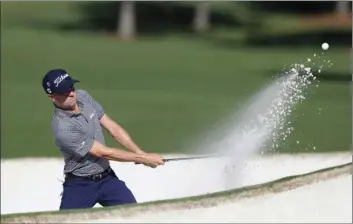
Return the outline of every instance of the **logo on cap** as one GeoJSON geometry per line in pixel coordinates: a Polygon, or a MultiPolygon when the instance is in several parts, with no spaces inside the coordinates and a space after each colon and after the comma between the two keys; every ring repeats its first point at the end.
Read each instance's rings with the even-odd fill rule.
{"type": "Polygon", "coordinates": [[[56,84],[55,88],[56,87],[58,87],[58,86],[65,78],[69,76],[68,74],[64,74],[66,75],[61,75],[57,78],[54,80],[54,84],[56,84]]]}
{"type": "Polygon", "coordinates": [[[49,71],[48,71],[42,80],[42,85],[45,91],[50,94],[55,93],[62,94],[60,93],[65,93],[70,90],[75,83],[79,82],[78,80],[72,79],[66,71],[62,69],[53,69],[49,71]]]}

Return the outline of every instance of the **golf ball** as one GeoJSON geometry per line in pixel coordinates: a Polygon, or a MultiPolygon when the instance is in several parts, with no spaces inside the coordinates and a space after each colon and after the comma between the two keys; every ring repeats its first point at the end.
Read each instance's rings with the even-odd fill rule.
{"type": "Polygon", "coordinates": [[[329,48],[329,44],[327,43],[323,43],[322,45],[322,49],[325,50],[327,50],[329,48]]]}

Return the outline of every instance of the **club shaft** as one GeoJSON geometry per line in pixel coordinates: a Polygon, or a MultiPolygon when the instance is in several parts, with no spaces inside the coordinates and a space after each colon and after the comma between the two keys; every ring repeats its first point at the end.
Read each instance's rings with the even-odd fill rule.
{"type": "MultiPolygon", "coordinates": [[[[164,162],[178,161],[185,160],[199,159],[206,158],[217,157],[215,156],[200,156],[198,157],[185,157],[177,158],[163,159],[164,162]]],[[[137,164],[143,164],[141,163],[134,163],[137,164]]]]}
{"type": "Polygon", "coordinates": [[[179,158],[163,159],[164,162],[174,161],[187,160],[198,159],[207,158],[211,158],[208,156],[201,156],[199,157],[189,157],[179,158]]]}

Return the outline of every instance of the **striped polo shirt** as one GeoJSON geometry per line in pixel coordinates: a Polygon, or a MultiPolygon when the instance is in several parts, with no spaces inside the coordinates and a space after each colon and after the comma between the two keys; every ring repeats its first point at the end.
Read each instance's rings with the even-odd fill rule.
{"type": "Polygon", "coordinates": [[[78,108],[80,108],[80,113],[73,113],[65,111],[55,107],[54,114],[52,121],[51,128],[54,138],[55,145],[58,147],[62,154],[65,162],[64,169],[65,174],[71,173],[78,176],[86,176],[99,173],[103,171],[109,167],[109,161],[106,159],[94,156],[88,153],[92,146],[94,141],[95,140],[104,145],[105,142],[101,126],[99,121],[104,114],[104,110],[100,104],[86,91],[82,90],[76,90],[78,108]]]}

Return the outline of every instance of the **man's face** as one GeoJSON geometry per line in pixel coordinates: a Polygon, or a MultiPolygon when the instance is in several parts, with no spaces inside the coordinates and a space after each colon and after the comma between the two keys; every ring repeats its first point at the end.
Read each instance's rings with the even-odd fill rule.
{"type": "Polygon", "coordinates": [[[66,93],[62,94],[53,94],[49,95],[49,98],[54,102],[56,106],[64,110],[74,110],[77,100],[75,90],[74,88],[70,88],[66,93]]]}

